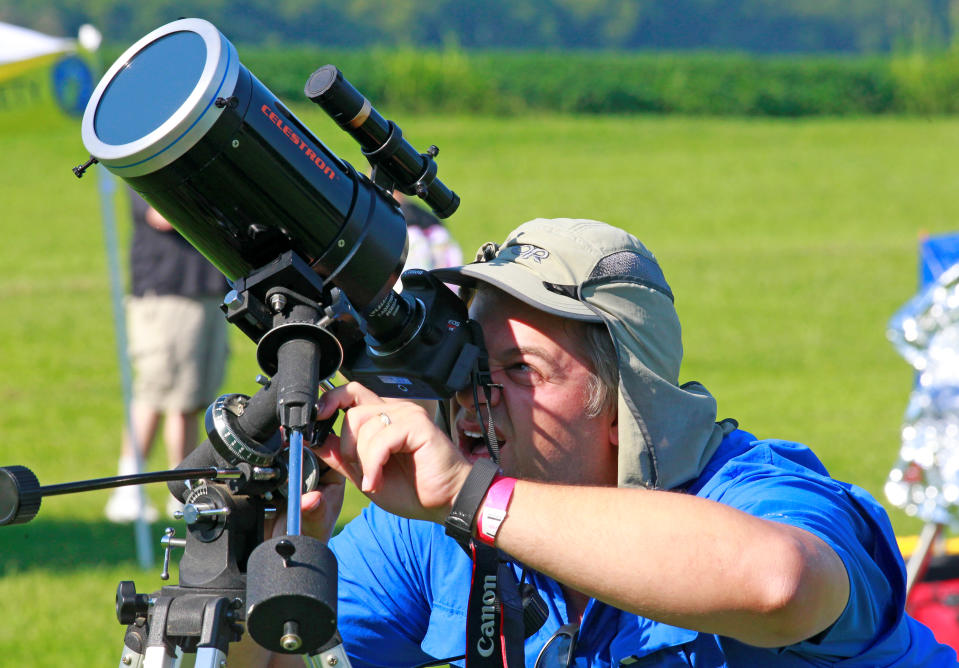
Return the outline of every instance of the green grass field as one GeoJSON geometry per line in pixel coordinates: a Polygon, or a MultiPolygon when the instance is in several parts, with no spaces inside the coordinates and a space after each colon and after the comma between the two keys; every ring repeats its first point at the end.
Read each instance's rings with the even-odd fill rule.
{"type": "MultiPolygon", "coordinates": [[[[959,119],[885,118],[801,121],[540,117],[516,118],[395,118],[416,148],[439,144],[440,177],[462,197],[462,207],[449,224],[469,255],[482,241],[499,240],[519,222],[537,216],[596,217],[632,230],[656,252],[676,294],[687,349],[683,378],[700,380],[718,397],[721,416],[735,417],[757,436],[804,440],[816,449],[835,476],[858,483],[882,498],[882,484],[898,453],[900,421],[912,382],[911,371],[884,338],[887,319],[915,292],[918,234],[951,231],[958,222],[959,119]]],[[[76,122],[39,113],[0,119],[0,463],[27,465],[46,484],[114,474],[123,411],[107,262],[94,173],[78,181],[69,169],[86,158],[76,122]]],[[[101,517],[106,491],[48,498],[35,522],[0,529],[0,666],[106,666],[118,660],[122,631],[112,612],[117,581],[134,578],[141,592],[160,587],[159,566],[145,573],[136,564],[132,528],[112,526],[101,517]]],[[[257,370],[252,344],[236,332],[225,390],[252,393],[257,370]]],[[[341,157],[362,168],[359,148],[317,110],[296,108],[302,119],[341,157]]],[[[919,524],[893,509],[892,519],[899,533],[915,532],[919,524]]],[[[363,501],[353,493],[346,514],[355,513],[363,501]]],[[[166,488],[157,485],[149,492],[160,505],[166,488]]],[[[165,466],[158,447],[149,467],[165,466]]],[[[156,552],[163,524],[154,526],[156,552]]]]}

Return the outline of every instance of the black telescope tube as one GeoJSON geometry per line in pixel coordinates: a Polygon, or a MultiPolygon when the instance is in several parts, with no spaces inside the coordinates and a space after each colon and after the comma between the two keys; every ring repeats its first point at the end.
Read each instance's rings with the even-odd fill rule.
{"type": "Polygon", "coordinates": [[[420,196],[440,218],[447,218],[458,209],[459,197],[435,177],[436,168],[431,156],[418,153],[402,136],[400,128],[394,123],[383,118],[365,97],[350,84],[334,65],[325,65],[314,72],[307,81],[304,92],[309,99],[318,105],[343,129],[356,139],[368,159],[385,170],[404,194],[420,196]],[[424,190],[418,192],[418,183],[424,190]]]}
{"type": "MultiPolygon", "coordinates": [[[[337,156],[240,62],[236,49],[212,24],[201,19],[181,19],[156,29],[127,50],[110,68],[87,103],[81,135],[92,157],[142,195],[187,240],[234,282],[275,265],[277,259],[292,250],[326,283],[339,287],[358,311],[379,304],[400,275],[406,256],[406,222],[394,199],[337,156]]],[[[322,295],[310,281],[307,297],[317,301],[322,295]]]]}

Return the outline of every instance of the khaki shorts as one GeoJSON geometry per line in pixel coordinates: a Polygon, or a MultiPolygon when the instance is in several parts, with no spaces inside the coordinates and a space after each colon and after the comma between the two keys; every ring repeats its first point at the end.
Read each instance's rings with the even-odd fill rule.
{"type": "Polygon", "coordinates": [[[128,349],[133,369],[133,401],[164,411],[188,412],[203,409],[215,399],[223,380],[228,350],[227,323],[219,307],[221,300],[218,296],[199,299],[168,295],[149,295],[141,297],[126,297],[126,311],[129,343],[128,349]]]}

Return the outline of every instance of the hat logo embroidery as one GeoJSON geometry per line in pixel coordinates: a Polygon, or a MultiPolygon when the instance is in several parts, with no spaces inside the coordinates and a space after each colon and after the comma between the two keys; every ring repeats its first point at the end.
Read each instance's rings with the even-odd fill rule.
{"type": "Polygon", "coordinates": [[[512,252],[518,259],[531,260],[537,263],[540,263],[551,255],[547,250],[528,244],[524,244],[522,245],[513,247],[512,252]]]}

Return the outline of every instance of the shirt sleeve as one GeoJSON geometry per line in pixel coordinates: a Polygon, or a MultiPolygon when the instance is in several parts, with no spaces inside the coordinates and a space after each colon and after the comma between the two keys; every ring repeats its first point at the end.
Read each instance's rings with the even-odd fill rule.
{"type": "Polygon", "coordinates": [[[766,442],[759,455],[730,461],[700,494],[761,518],[793,525],[817,535],[833,549],[843,562],[850,581],[850,596],[846,608],[834,624],[818,636],[786,649],[828,659],[855,656],[872,646],[899,624],[904,613],[905,571],[887,515],[878,502],[862,490],[834,480],[823,474],[797,463],[792,450],[798,446],[784,442],[766,442]]]}

